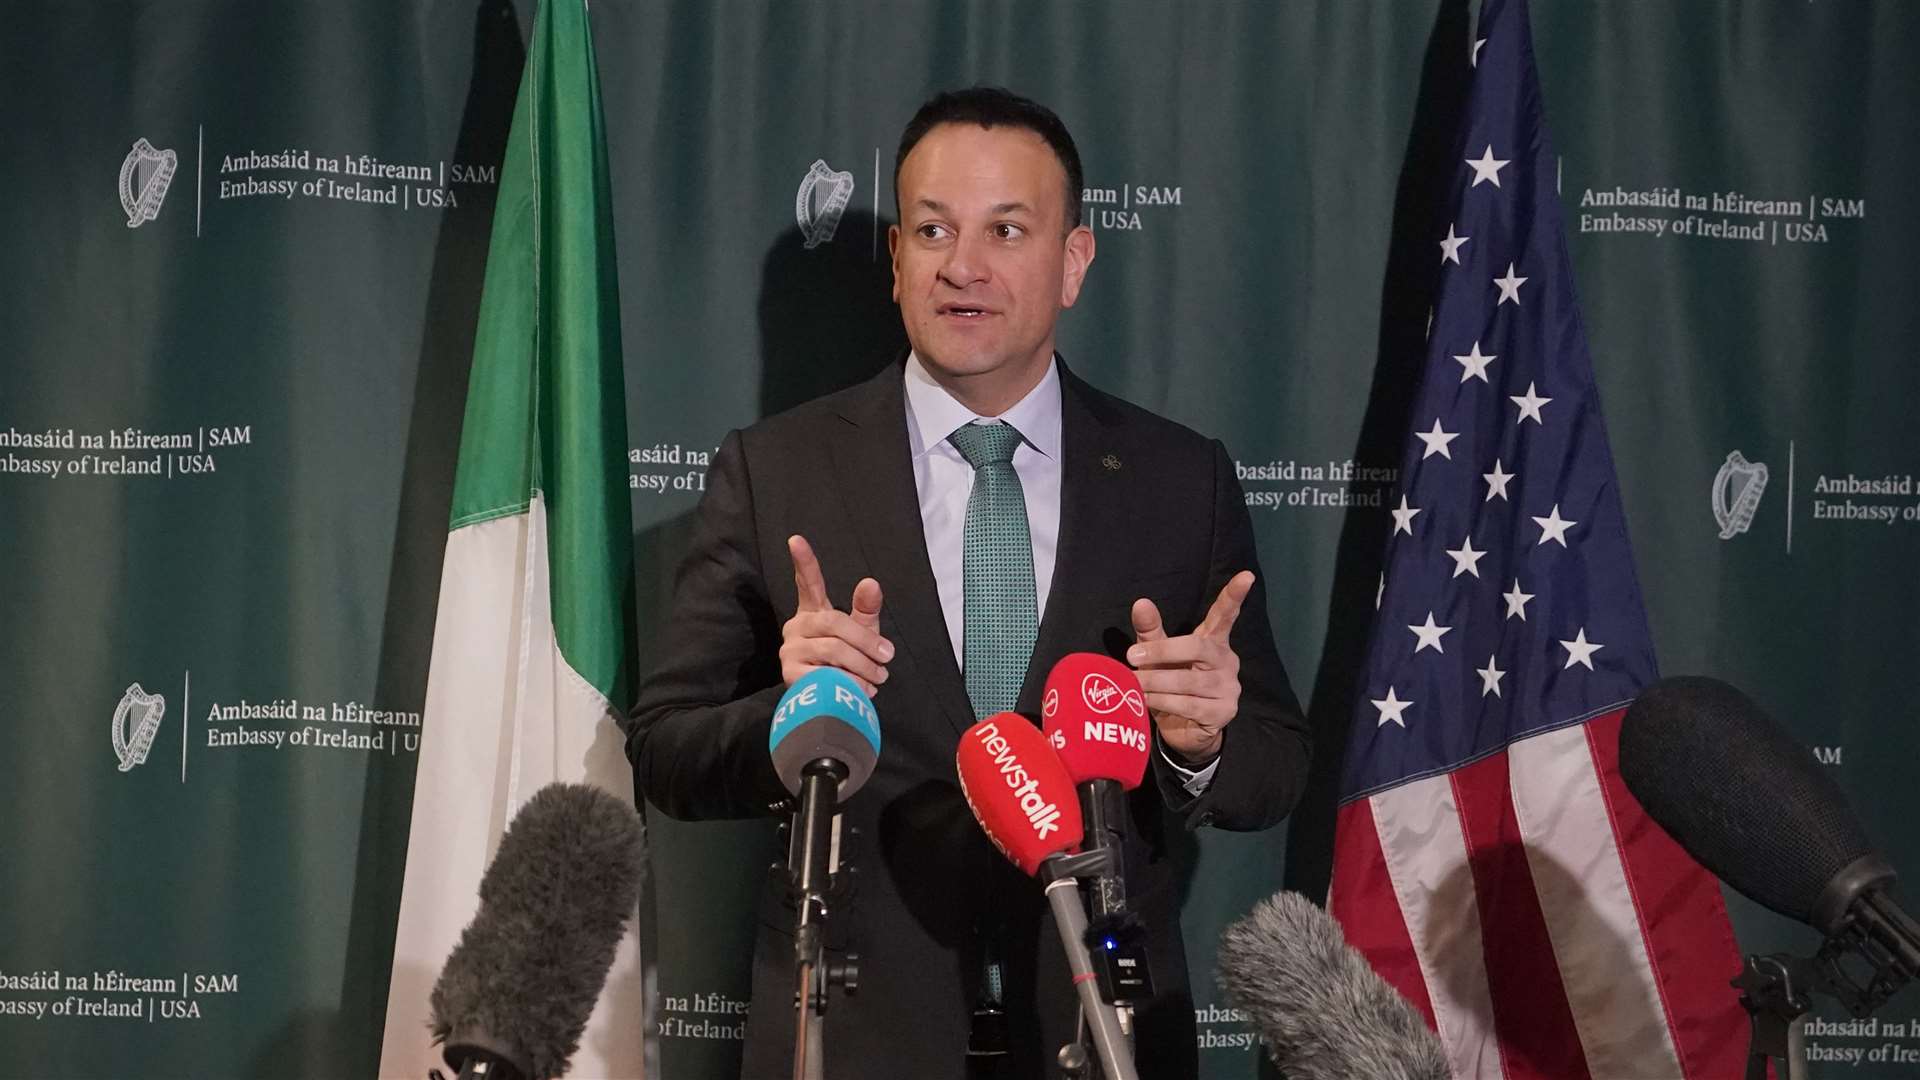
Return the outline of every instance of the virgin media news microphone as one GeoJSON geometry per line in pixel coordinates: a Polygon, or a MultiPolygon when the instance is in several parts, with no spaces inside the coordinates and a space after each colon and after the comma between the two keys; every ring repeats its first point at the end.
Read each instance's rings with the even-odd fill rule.
{"type": "Polygon", "coordinates": [[[881,749],[881,733],[873,703],[851,676],[833,667],[818,667],[791,684],[773,713],[769,736],[769,751],[774,768],[788,791],[798,797],[789,850],[789,871],[798,902],[796,945],[802,963],[816,957],[819,920],[824,917],[828,879],[836,870],[838,842],[834,813],[838,805],[856,793],[871,776],[881,749]]]}
{"type": "Polygon", "coordinates": [[[1115,1007],[1102,998],[1086,943],[1087,921],[1079,895],[1078,880],[1110,866],[1111,853],[1103,849],[1068,855],[1084,838],[1083,822],[1070,774],[1039,729],[1024,717],[1010,711],[980,721],[961,736],[955,762],[963,795],[990,841],[1023,871],[1043,881],[1084,1015],[1109,1080],[1136,1080],[1136,1074],[1115,1007]]]}
{"type": "Polygon", "coordinates": [[[604,984],[626,922],[636,911],[645,861],[644,833],[636,809],[615,796],[586,785],[552,784],[536,792],[511,822],[479,886],[480,908],[450,955],[432,992],[430,1030],[449,1067],[468,1080],[546,1080],[564,1075],[604,984]]]}
{"type": "Polygon", "coordinates": [[[1044,685],[1042,715],[1044,731],[1074,783],[1082,785],[1107,783],[1129,791],[1139,787],[1147,768],[1151,743],[1150,720],[1139,681],[1133,670],[1105,655],[1084,652],[1068,654],[1054,665],[1044,685]]]}
{"type": "Polygon", "coordinates": [[[1069,654],[1056,663],[1045,682],[1042,709],[1043,731],[1076,784],[1086,830],[1085,846],[1111,851],[1112,869],[1091,881],[1092,923],[1089,943],[1103,997],[1117,1004],[1143,1002],[1153,996],[1144,925],[1127,914],[1118,814],[1125,812],[1121,794],[1139,787],[1147,769],[1152,740],[1151,723],[1139,682],[1133,670],[1105,655],[1083,652],[1069,654]]]}
{"type": "Polygon", "coordinates": [[[1226,928],[1218,948],[1219,981],[1231,1001],[1250,1017],[1273,1061],[1291,1080],[1447,1080],[1451,1073],[1441,1043],[1410,1003],[1375,971],[1328,914],[1298,893],[1282,892],[1258,904],[1250,914],[1226,928]]]}

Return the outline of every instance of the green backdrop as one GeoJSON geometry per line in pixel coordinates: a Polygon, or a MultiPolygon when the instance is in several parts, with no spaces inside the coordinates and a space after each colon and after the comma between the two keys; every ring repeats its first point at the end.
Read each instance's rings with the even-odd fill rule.
{"type": "MultiPolygon", "coordinates": [[[[377,1056],[446,510],[496,175],[532,5],[504,0],[267,5],[187,0],[14,5],[0,53],[0,115],[5,115],[0,394],[0,1076],[368,1076],[377,1056]]],[[[727,430],[870,374],[902,336],[886,292],[892,146],[916,103],[941,86],[1000,82],[1054,105],[1080,142],[1099,254],[1061,349],[1093,382],[1224,439],[1245,469],[1279,643],[1321,734],[1320,784],[1286,833],[1198,836],[1185,919],[1197,969],[1220,926],[1278,887],[1324,888],[1333,778],[1376,579],[1383,485],[1342,471],[1396,462],[1421,341],[1473,12],[1454,0],[1058,4],[601,0],[593,6],[615,184],[643,632],[659,618],[711,451],[727,430]]],[[[1704,0],[1683,4],[1535,0],[1533,17],[1580,291],[1663,669],[1716,674],[1748,689],[1816,749],[1898,867],[1920,868],[1911,767],[1920,749],[1911,677],[1920,636],[1920,447],[1910,425],[1920,397],[1920,273],[1916,273],[1920,9],[1899,0],[1704,0]]],[[[663,1077],[706,1080],[735,1061],[751,896],[772,853],[765,826],[673,823],[654,816],[651,924],[663,1077]]],[[[1197,971],[1205,1075],[1222,1080],[1259,1074],[1247,1027],[1223,1009],[1197,971]]],[[[1814,1036],[1814,1044],[1886,1057],[1813,1075],[1920,1076],[1920,1033],[1881,1026],[1871,1034],[1814,1036]]],[[[1812,934],[1733,897],[1745,950],[1811,947],[1812,934]]],[[[1916,1020],[1911,992],[1886,1017],[1916,1020]]]]}

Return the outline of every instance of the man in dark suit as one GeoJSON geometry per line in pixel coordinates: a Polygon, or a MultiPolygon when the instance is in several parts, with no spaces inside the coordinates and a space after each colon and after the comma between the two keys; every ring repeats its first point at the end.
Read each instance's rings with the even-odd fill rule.
{"type": "MultiPolygon", "coordinates": [[[[820,664],[843,668],[873,691],[885,742],[875,774],[842,811],[857,840],[858,893],[829,920],[829,950],[860,954],[859,993],[835,1000],[826,1021],[827,1074],[837,1080],[954,1080],[977,1076],[1040,1080],[1072,1033],[1077,1009],[1061,949],[1038,887],[989,847],[962,800],[953,765],[958,736],[979,717],[1011,708],[1036,717],[1045,673],[1068,651],[1105,651],[1137,669],[1156,728],[1151,779],[1118,807],[1129,905],[1146,923],[1157,997],[1136,1015],[1140,1075],[1170,1080],[1196,1075],[1195,1032],[1168,829],[1266,829],[1287,815],[1304,784],[1310,740],[1271,636],[1250,522],[1229,456],[1218,442],[1096,390],[1069,372],[1053,350],[1057,316],[1075,302],[1096,247],[1080,216],[1080,160],[1064,127],[1049,109],[1002,91],[978,88],[934,97],[905,129],[895,170],[901,223],[889,231],[895,290],[912,351],[868,381],[728,435],[715,459],[655,665],[643,685],[627,741],[640,794],[669,815],[697,820],[781,813],[787,797],[766,752],[771,713],[785,686],[820,664]]],[[[791,915],[771,885],[761,907],[743,1077],[790,1077],[794,1019],[791,915]]]]}

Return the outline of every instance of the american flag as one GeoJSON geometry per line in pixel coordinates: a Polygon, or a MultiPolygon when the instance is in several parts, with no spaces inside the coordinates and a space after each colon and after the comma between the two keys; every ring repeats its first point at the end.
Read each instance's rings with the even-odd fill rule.
{"type": "Polygon", "coordinates": [[[1440,268],[1423,372],[1391,513],[1392,529],[1342,782],[1330,907],[1355,945],[1435,1026],[1456,1077],[1634,1080],[1741,1076],[1747,1024],[1728,982],[1740,965],[1718,884],[1646,816],[1619,778],[1616,740],[1625,708],[1657,672],[1572,277],[1524,0],[1485,0],[1469,58],[1472,80],[1450,188],[1451,223],[1436,244],[1440,268]]]}

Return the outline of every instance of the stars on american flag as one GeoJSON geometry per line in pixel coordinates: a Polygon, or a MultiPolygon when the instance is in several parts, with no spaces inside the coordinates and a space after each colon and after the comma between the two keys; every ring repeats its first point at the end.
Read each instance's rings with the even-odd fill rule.
{"type": "Polygon", "coordinates": [[[1488,491],[1483,501],[1491,501],[1495,496],[1507,501],[1508,497],[1506,487],[1508,481],[1512,479],[1514,474],[1503,472],[1501,461],[1496,456],[1493,471],[1482,475],[1488,486],[1488,491]]]}
{"type": "MultiPolygon", "coordinates": [[[[1420,508],[1409,506],[1405,494],[1401,494],[1399,507],[1390,511],[1394,521],[1394,533],[1405,532],[1408,536],[1412,535],[1412,518],[1421,512],[1420,508]]],[[[1384,586],[1384,574],[1381,582],[1384,586]]]]}
{"type": "Polygon", "coordinates": [[[1543,406],[1550,403],[1554,399],[1538,395],[1536,383],[1529,381],[1527,393],[1523,396],[1510,395],[1509,399],[1519,408],[1517,423],[1523,422],[1529,419],[1544,426],[1544,420],[1541,410],[1543,406]]]}
{"type": "Polygon", "coordinates": [[[1429,611],[1424,624],[1417,625],[1409,624],[1408,629],[1414,632],[1419,641],[1414,648],[1415,654],[1430,647],[1437,652],[1444,653],[1444,648],[1441,641],[1442,636],[1451,631],[1453,627],[1436,625],[1433,611],[1429,611]]]}
{"type": "Polygon", "coordinates": [[[1502,696],[1500,688],[1500,681],[1506,673],[1497,667],[1497,654],[1490,655],[1486,667],[1475,670],[1482,680],[1482,698],[1490,694],[1494,696],[1502,696]]]}
{"type": "Polygon", "coordinates": [[[1477,378],[1484,383],[1489,381],[1486,373],[1488,365],[1498,357],[1494,355],[1483,355],[1480,350],[1480,343],[1477,339],[1467,355],[1455,355],[1454,359],[1462,365],[1463,369],[1460,380],[1463,384],[1472,378],[1477,378]]]}
{"type": "Polygon", "coordinates": [[[1591,671],[1595,670],[1591,659],[1592,654],[1605,646],[1597,643],[1590,643],[1586,640],[1584,626],[1578,630],[1574,641],[1561,640],[1559,644],[1567,650],[1567,658],[1564,669],[1570,669],[1578,663],[1591,671]]]}
{"type": "Polygon", "coordinates": [[[1529,278],[1517,276],[1514,263],[1509,263],[1506,276],[1494,279],[1494,284],[1502,291],[1496,306],[1510,301],[1518,307],[1520,303],[1519,290],[1521,285],[1527,282],[1529,278]]]}
{"type": "Polygon", "coordinates": [[[1396,724],[1404,729],[1406,725],[1403,715],[1405,709],[1415,703],[1410,700],[1397,700],[1394,688],[1389,686],[1385,699],[1374,699],[1370,702],[1379,712],[1378,726],[1384,727],[1389,722],[1396,724]]]}
{"type": "Polygon", "coordinates": [[[1442,268],[1450,264],[1494,289],[1443,287],[1427,316],[1428,370],[1410,434],[1397,507],[1389,506],[1392,543],[1373,606],[1413,635],[1411,643],[1386,626],[1367,695],[1377,712],[1375,729],[1423,722],[1473,727],[1448,693],[1416,712],[1394,687],[1424,698],[1422,684],[1452,662],[1469,687],[1477,674],[1483,707],[1513,717],[1540,712],[1543,703],[1538,671],[1598,672],[1587,593],[1562,587],[1561,569],[1537,562],[1585,545],[1579,522],[1564,515],[1563,504],[1600,512],[1573,462],[1586,435],[1574,420],[1586,406],[1582,390],[1563,376],[1569,358],[1584,362],[1584,345],[1572,354],[1551,330],[1571,307],[1550,249],[1508,214],[1540,213],[1525,197],[1539,185],[1537,154],[1500,158],[1496,146],[1522,145],[1526,139],[1494,130],[1457,173],[1455,215],[1437,240],[1442,268]],[[1549,396],[1541,388],[1572,387],[1549,396]]]}
{"type": "Polygon", "coordinates": [[[1488,144],[1480,160],[1466,159],[1466,163],[1474,169],[1474,177],[1470,187],[1475,187],[1484,182],[1490,182],[1496,187],[1500,187],[1499,170],[1510,164],[1510,160],[1500,160],[1493,157],[1492,146],[1488,144]]]}
{"type": "Polygon", "coordinates": [[[1519,581],[1516,577],[1510,590],[1502,596],[1506,603],[1506,613],[1505,618],[1516,618],[1526,621],[1526,604],[1534,598],[1534,594],[1526,593],[1521,591],[1519,581]]]}
{"type": "Polygon", "coordinates": [[[1426,447],[1422,455],[1423,460],[1436,454],[1451,460],[1451,454],[1447,446],[1458,437],[1458,433],[1443,431],[1440,419],[1436,417],[1430,432],[1415,432],[1416,437],[1423,441],[1426,447]]]}
{"type": "Polygon", "coordinates": [[[1563,548],[1567,548],[1566,530],[1579,522],[1561,518],[1559,504],[1555,503],[1547,517],[1536,516],[1531,519],[1540,526],[1542,532],[1537,544],[1543,545],[1550,541],[1556,542],[1563,548]]]}
{"type": "Polygon", "coordinates": [[[1487,551],[1476,551],[1472,546],[1470,535],[1463,539],[1460,549],[1449,549],[1445,552],[1456,562],[1452,576],[1457,578],[1464,573],[1469,573],[1478,579],[1480,575],[1477,567],[1478,561],[1486,555],[1487,551]]]}

